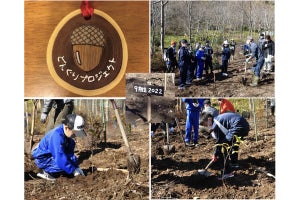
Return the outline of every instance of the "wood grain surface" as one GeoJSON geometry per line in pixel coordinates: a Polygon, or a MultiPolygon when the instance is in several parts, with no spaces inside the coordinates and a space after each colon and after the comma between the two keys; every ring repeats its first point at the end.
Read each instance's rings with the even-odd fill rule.
{"type": "MultiPolygon", "coordinates": [[[[80,8],[81,1],[63,1],[65,2],[55,1],[50,2],[42,1],[24,1],[25,19],[24,23],[25,31],[25,53],[24,58],[25,62],[24,77],[25,83],[24,93],[25,97],[82,97],[70,92],[59,86],[54,80],[50,74],[47,65],[46,57],[47,45],[53,31],[61,19],[73,11],[80,8]]],[[[106,13],[112,17],[123,31],[128,47],[128,60],[126,73],[149,73],[149,1],[97,1],[90,2],[93,7],[106,13]]],[[[126,82],[124,76],[120,83],[113,89],[106,93],[99,95],[99,97],[126,97],[126,82]]]]}

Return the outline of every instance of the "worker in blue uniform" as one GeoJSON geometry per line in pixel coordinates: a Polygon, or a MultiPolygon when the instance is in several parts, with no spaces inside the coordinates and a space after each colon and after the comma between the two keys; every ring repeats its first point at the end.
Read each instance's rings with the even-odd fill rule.
{"type": "Polygon", "coordinates": [[[186,127],[185,142],[187,146],[198,146],[199,128],[199,124],[200,112],[202,111],[203,107],[204,99],[196,99],[188,98],[184,98],[181,100],[185,103],[186,111],[186,127]],[[194,130],[193,139],[191,134],[191,132],[192,134],[192,127],[194,130]]]}
{"type": "Polygon", "coordinates": [[[86,135],[84,128],[84,119],[79,115],[73,114],[69,114],[63,119],[62,124],[51,130],[46,134],[38,144],[32,151],[32,155],[38,168],[42,170],[42,172],[37,174],[37,176],[47,180],[55,180],[55,175],[64,172],[67,174],[72,174],[75,176],[80,175],[84,175],[83,171],[80,168],[77,161],[77,158],[74,153],[75,143],[72,137],[76,136],[79,137],[85,137],[86,135]]]}

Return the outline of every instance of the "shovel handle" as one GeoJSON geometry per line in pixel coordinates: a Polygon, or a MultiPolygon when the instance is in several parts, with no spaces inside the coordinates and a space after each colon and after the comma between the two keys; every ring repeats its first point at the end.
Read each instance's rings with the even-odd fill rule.
{"type": "MultiPolygon", "coordinates": [[[[180,135],[184,135],[181,133],[183,131],[180,126],[179,123],[179,121],[177,117],[175,119],[177,127],[178,127],[180,131],[180,135]]],[[[185,142],[185,140],[183,136],[182,137],[185,147],[187,146],[185,142]]]]}
{"type": "Polygon", "coordinates": [[[166,129],[167,139],[167,143],[169,146],[169,126],[167,122],[166,125],[166,129]]]}
{"type": "Polygon", "coordinates": [[[111,103],[112,103],[113,109],[114,109],[118,124],[119,125],[123,140],[124,140],[125,145],[128,149],[129,154],[132,154],[129,145],[125,131],[120,117],[116,103],[114,99],[110,99],[111,103]]]}
{"type": "Polygon", "coordinates": [[[206,171],[213,163],[215,161],[212,159],[205,168],[206,171]]]}

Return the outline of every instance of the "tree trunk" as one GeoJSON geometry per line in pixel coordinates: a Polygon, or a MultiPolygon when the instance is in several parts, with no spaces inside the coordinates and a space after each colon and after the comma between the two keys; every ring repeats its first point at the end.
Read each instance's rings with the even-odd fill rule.
{"type": "Polygon", "coordinates": [[[188,19],[189,17],[188,21],[189,25],[189,31],[188,29],[189,35],[189,42],[191,42],[192,36],[192,1],[189,1],[187,2],[188,6],[188,19]]]}
{"type": "Polygon", "coordinates": [[[256,142],[258,142],[258,137],[257,128],[256,117],[256,113],[254,100],[255,99],[251,98],[252,107],[253,111],[252,109],[253,116],[254,130],[255,132],[256,142]]]}
{"type": "Polygon", "coordinates": [[[102,99],[101,102],[102,117],[103,128],[103,132],[104,146],[106,147],[107,142],[106,127],[106,119],[104,107],[104,101],[106,100],[102,99]]]}
{"type": "Polygon", "coordinates": [[[269,117],[268,114],[268,100],[266,97],[265,102],[266,108],[265,106],[266,112],[266,128],[269,128],[268,117],[269,117]]]}
{"type": "Polygon", "coordinates": [[[164,21],[165,21],[164,17],[165,13],[164,15],[165,6],[168,2],[169,1],[165,1],[161,0],[161,34],[160,32],[161,36],[161,42],[160,40],[161,46],[161,51],[162,57],[163,59],[164,49],[164,40],[165,30],[165,26],[164,21]]]}
{"type": "Polygon", "coordinates": [[[252,12],[252,5],[251,1],[249,1],[250,9],[249,14],[250,12],[249,17],[250,27],[249,31],[249,35],[251,35],[252,36],[253,29],[252,31],[253,27],[252,12]]]}
{"type": "Polygon", "coordinates": [[[164,4],[162,0],[161,1],[161,29],[160,33],[161,37],[160,44],[161,42],[161,49],[162,57],[163,59],[164,47],[164,4]]]}
{"type": "MultiPolygon", "coordinates": [[[[154,43],[155,37],[155,28],[156,22],[155,24],[154,16],[153,12],[151,12],[151,23],[150,21],[151,25],[151,53],[150,51],[151,55],[152,56],[153,56],[155,51],[155,41],[154,43]]],[[[154,5],[153,7],[154,3],[152,1],[151,3],[151,10],[153,11],[154,9],[154,5]]]]}
{"type": "Polygon", "coordinates": [[[28,111],[28,101],[26,101],[24,102],[25,106],[24,104],[25,108],[25,121],[26,133],[28,136],[29,132],[29,126],[28,111]]]}

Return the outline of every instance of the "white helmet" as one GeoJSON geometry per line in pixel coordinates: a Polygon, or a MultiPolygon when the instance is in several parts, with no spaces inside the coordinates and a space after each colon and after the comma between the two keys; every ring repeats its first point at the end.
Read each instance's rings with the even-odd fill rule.
{"type": "Polygon", "coordinates": [[[226,39],[223,43],[224,45],[228,45],[229,44],[227,40],[226,39]]]}

